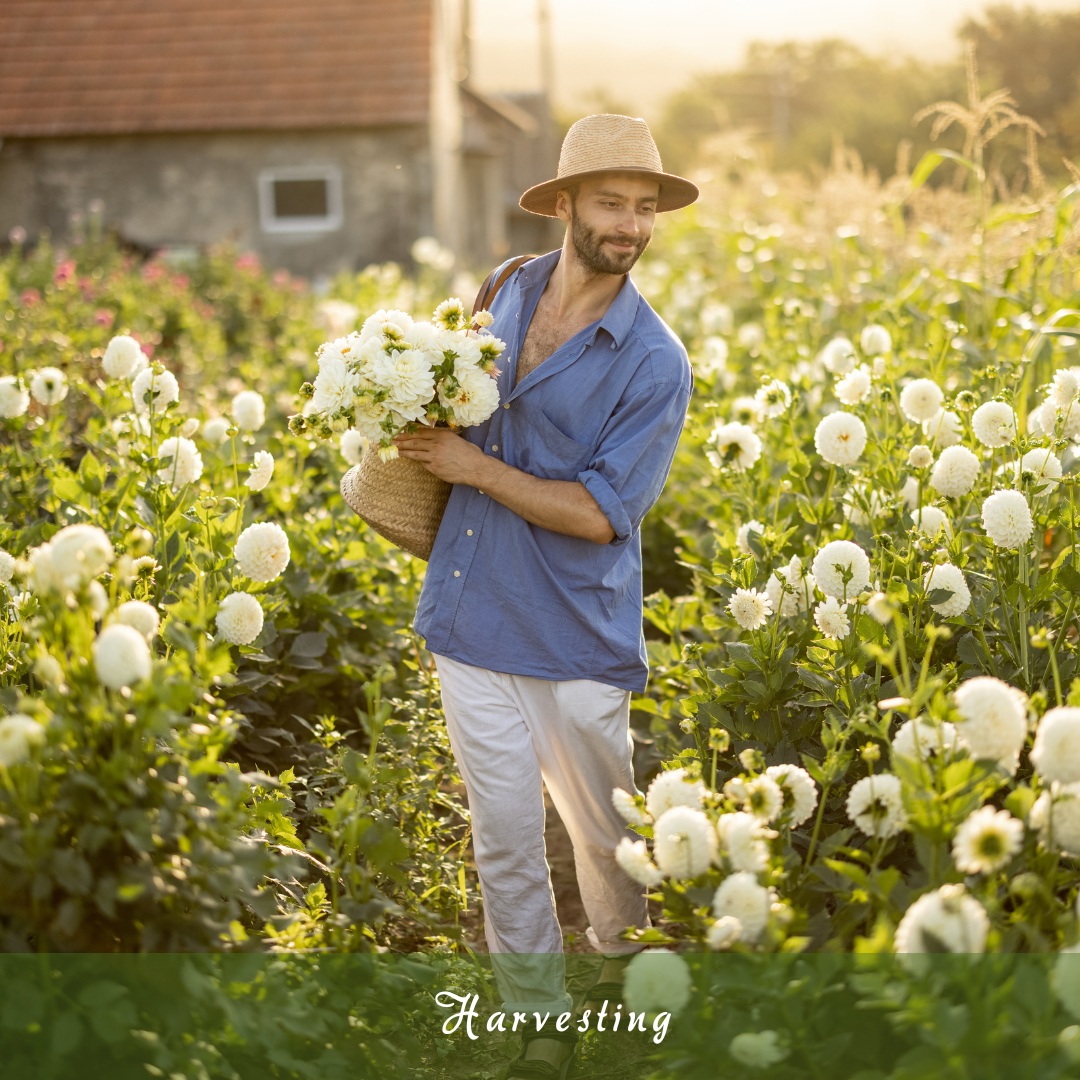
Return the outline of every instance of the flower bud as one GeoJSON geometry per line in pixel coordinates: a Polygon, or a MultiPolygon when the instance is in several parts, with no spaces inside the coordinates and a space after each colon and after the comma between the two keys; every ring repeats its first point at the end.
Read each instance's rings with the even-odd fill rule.
{"type": "Polygon", "coordinates": [[[978,400],[973,392],[965,390],[957,394],[955,400],[955,406],[962,411],[969,411],[977,406],[978,400]]]}
{"type": "Polygon", "coordinates": [[[214,509],[217,505],[218,501],[216,497],[208,496],[202,500],[200,505],[205,509],[208,510],[214,509]]]}
{"type": "Polygon", "coordinates": [[[304,417],[300,413],[289,417],[288,426],[290,432],[295,435],[302,435],[306,431],[307,423],[304,417]]]}
{"type": "Polygon", "coordinates": [[[908,458],[908,464],[913,468],[919,469],[928,467],[933,461],[933,454],[929,447],[923,444],[918,444],[910,450],[908,458]]]}
{"type": "Polygon", "coordinates": [[[739,753],[739,760],[745,770],[751,772],[761,771],[764,767],[764,758],[760,751],[754,748],[748,748],[739,753]]]}
{"type": "Polygon", "coordinates": [[[341,434],[350,427],[350,423],[347,417],[336,417],[330,424],[332,431],[337,434],[341,434]]]}
{"type": "Polygon", "coordinates": [[[314,385],[310,382],[304,382],[299,389],[299,397],[309,400],[313,398],[315,390],[314,385]]]}
{"type": "Polygon", "coordinates": [[[710,748],[721,753],[726,753],[730,746],[730,735],[724,728],[714,728],[709,731],[708,739],[710,748]]]}
{"type": "Polygon", "coordinates": [[[863,761],[870,763],[879,761],[881,756],[881,750],[879,745],[875,743],[866,743],[861,750],[861,756],[863,761]]]}
{"type": "Polygon", "coordinates": [[[696,721],[687,717],[680,722],[680,729],[687,734],[692,734],[698,726],[696,721]]]}
{"type": "Polygon", "coordinates": [[[892,619],[894,615],[894,609],[883,592],[877,592],[867,600],[866,606],[868,613],[881,625],[887,625],[892,619]]]}
{"type": "Polygon", "coordinates": [[[239,433],[239,429],[237,425],[231,424],[226,430],[226,437],[230,438],[235,438],[239,433]]]}

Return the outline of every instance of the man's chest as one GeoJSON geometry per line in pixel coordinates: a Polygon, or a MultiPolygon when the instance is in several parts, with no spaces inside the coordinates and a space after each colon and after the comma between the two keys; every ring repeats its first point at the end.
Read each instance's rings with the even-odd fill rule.
{"type": "Polygon", "coordinates": [[[515,385],[520,383],[527,375],[556,352],[563,345],[593,320],[581,321],[558,320],[552,312],[544,310],[542,301],[536,311],[527,330],[517,362],[515,377],[515,385]]]}

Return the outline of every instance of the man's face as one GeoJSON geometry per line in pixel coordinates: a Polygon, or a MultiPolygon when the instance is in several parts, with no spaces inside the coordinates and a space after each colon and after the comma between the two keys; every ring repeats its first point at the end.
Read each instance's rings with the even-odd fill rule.
{"type": "Polygon", "coordinates": [[[589,271],[599,274],[622,275],[630,270],[648,245],[652,234],[659,191],[659,182],[647,178],[613,174],[582,181],[575,199],[566,191],[559,191],[557,209],[560,218],[570,222],[570,239],[579,260],[589,271]]]}

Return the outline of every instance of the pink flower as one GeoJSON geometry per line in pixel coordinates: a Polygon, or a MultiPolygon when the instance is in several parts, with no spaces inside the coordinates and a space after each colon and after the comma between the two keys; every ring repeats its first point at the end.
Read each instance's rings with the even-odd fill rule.
{"type": "Polygon", "coordinates": [[[284,288],[288,286],[290,282],[290,275],[288,271],[284,269],[279,269],[274,272],[272,278],[273,284],[278,288],[284,288]]]}
{"type": "Polygon", "coordinates": [[[143,266],[141,274],[144,281],[148,283],[156,282],[169,274],[166,268],[162,263],[155,261],[150,261],[143,266]]]}
{"type": "Polygon", "coordinates": [[[112,326],[115,320],[115,314],[111,310],[102,308],[96,311],[94,318],[96,324],[107,328],[112,326]]]}
{"type": "Polygon", "coordinates": [[[83,276],[78,279],[78,285],[84,299],[89,302],[93,297],[95,293],[95,288],[94,283],[91,278],[83,276]]]}
{"type": "Polygon", "coordinates": [[[155,350],[155,345],[149,342],[145,342],[140,345],[142,351],[148,358],[152,358],[155,350]]]}
{"type": "Polygon", "coordinates": [[[240,255],[236,260],[235,266],[238,270],[245,271],[249,271],[253,273],[258,273],[261,269],[261,264],[258,255],[252,252],[248,252],[240,255]]]}
{"type": "Polygon", "coordinates": [[[172,279],[172,282],[175,287],[180,290],[186,290],[190,285],[190,277],[185,274],[175,274],[172,279]]]}
{"type": "Polygon", "coordinates": [[[67,259],[58,265],[54,272],[53,282],[56,287],[64,287],[74,278],[76,266],[75,260],[71,259],[67,259]]]}
{"type": "Polygon", "coordinates": [[[36,288],[30,287],[23,290],[21,294],[21,304],[25,307],[31,307],[40,302],[41,296],[40,292],[36,288]]]}

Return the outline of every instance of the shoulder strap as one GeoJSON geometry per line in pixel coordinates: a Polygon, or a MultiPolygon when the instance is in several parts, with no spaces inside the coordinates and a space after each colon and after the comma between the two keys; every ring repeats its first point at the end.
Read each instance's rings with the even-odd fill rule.
{"type": "Polygon", "coordinates": [[[498,267],[490,273],[483,283],[477,295],[472,309],[471,316],[475,316],[479,311],[488,309],[499,291],[513,273],[519,269],[527,262],[537,257],[531,253],[514,259],[509,262],[493,283],[498,267]]]}

